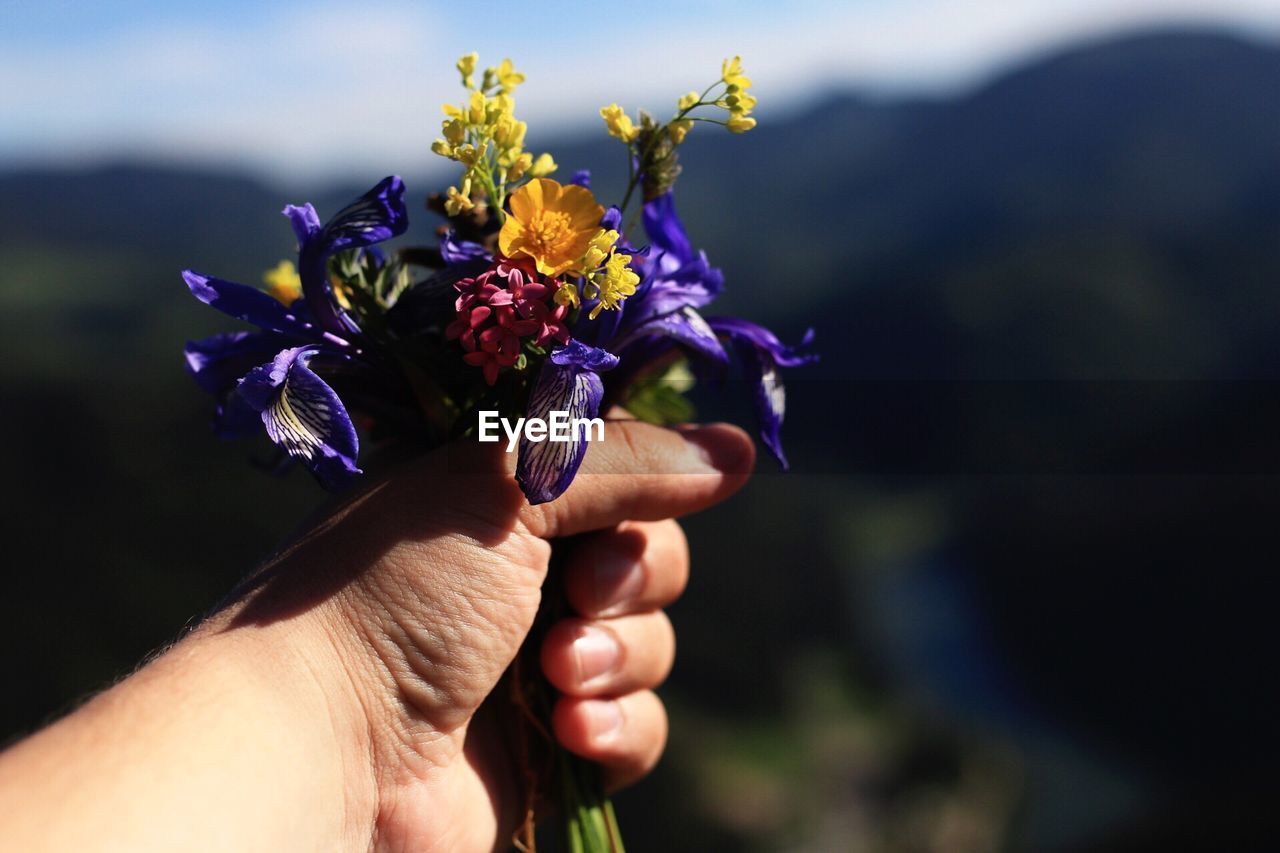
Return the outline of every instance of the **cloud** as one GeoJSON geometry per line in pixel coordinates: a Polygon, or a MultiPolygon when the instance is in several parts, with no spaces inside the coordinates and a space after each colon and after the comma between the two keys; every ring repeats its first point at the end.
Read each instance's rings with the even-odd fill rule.
{"type": "Polygon", "coordinates": [[[613,101],[665,111],[678,95],[715,77],[720,57],[741,52],[756,83],[764,115],[843,85],[888,90],[937,90],[969,85],[995,69],[1059,43],[1153,22],[1219,22],[1273,35],[1280,31],[1280,12],[1273,0],[1218,0],[1210,14],[1190,0],[1078,0],[1068,3],[1027,0],[912,0],[701,7],[697,19],[670,18],[665,28],[649,23],[664,13],[616,8],[610,15],[577,14],[554,3],[507,30],[488,27],[480,37],[452,7],[386,0],[360,6],[315,4],[196,20],[170,16],[163,24],[138,23],[63,39],[0,39],[0,154],[16,157],[86,158],[125,153],[175,160],[234,162],[288,180],[318,175],[422,171],[438,128],[440,102],[459,96],[453,58],[475,46],[485,62],[512,55],[531,78],[520,94],[520,113],[532,124],[531,141],[552,136],[545,128],[594,123],[599,105],[613,101]]]}

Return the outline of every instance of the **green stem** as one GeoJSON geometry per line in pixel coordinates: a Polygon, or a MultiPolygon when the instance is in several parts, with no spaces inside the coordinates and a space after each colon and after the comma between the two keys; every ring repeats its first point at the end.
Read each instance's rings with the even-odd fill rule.
{"type": "MultiPolygon", "coordinates": [[[[579,757],[552,742],[551,747],[555,751],[559,791],[558,804],[566,848],[571,853],[625,853],[615,812],[604,791],[599,769],[595,764],[579,757]]],[[[538,651],[545,628],[565,611],[567,602],[562,584],[560,567],[554,557],[544,592],[548,610],[538,618],[542,621],[531,634],[521,652],[529,655],[529,666],[519,669],[525,678],[533,678],[534,710],[545,731],[552,732],[551,715],[557,693],[541,673],[538,664],[538,651]]]]}
{"type": "MultiPolygon", "coordinates": [[[[621,214],[625,212],[636,187],[644,174],[643,167],[647,158],[651,153],[657,140],[667,125],[663,125],[657,128],[650,138],[644,151],[639,158],[639,168],[633,167],[631,155],[631,143],[628,144],[628,155],[629,177],[628,186],[619,209],[621,214]]],[[[677,121],[683,119],[691,112],[701,106],[712,104],[715,101],[706,101],[707,95],[724,81],[716,81],[705,89],[699,97],[697,102],[679,111],[671,121],[677,121]]]]}

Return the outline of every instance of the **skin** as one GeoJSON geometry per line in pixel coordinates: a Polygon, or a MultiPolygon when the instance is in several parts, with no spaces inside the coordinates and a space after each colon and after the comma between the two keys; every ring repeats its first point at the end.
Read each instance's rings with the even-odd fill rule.
{"type": "Polygon", "coordinates": [[[728,497],[743,484],[754,460],[751,442],[739,429],[720,425],[679,431],[611,420],[567,493],[548,505],[528,507],[511,477],[514,459],[493,445],[450,446],[411,463],[354,498],[282,552],[233,594],[225,605],[172,648],[68,716],[0,754],[0,849],[32,851],[263,850],[485,851],[506,848],[524,813],[525,790],[510,748],[513,710],[502,677],[533,625],[552,551],[549,540],[568,537],[563,589],[573,612],[550,627],[540,650],[541,669],[563,694],[553,709],[554,736],[567,749],[603,765],[609,787],[628,785],[649,771],[661,755],[668,725],[662,704],[653,692],[673,665],[675,635],[661,609],[680,595],[688,575],[688,547],[673,517],[701,510],[728,497]]]}

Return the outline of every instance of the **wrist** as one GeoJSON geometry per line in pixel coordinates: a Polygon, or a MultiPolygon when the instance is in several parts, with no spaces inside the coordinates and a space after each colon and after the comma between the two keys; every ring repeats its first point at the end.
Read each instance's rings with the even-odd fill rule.
{"type": "Polygon", "coordinates": [[[300,804],[314,816],[316,808],[339,820],[338,835],[357,847],[366,846],[376,819],[377,806],[374,730],[368,699],[374,686],[367,683],[368,666],[361,666],[359,641],[346,630],[345,621],[329,603],[268,621],[252,621],[241,601],[200,626],[188,640],[198,648],[207,647],[234,670],[257,711],[257,723],[278,734],[296,759],[288,772],[306,775],[308,795],[322,801],[300,804]]]}

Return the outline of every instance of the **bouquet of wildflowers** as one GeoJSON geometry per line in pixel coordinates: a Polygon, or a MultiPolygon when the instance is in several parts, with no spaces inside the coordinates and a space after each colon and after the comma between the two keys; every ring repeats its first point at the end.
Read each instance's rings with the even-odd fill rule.
{"type": "MultiPolygon", "coordinates": [[[[649,421],[687,420],[691,411],[682,395],[695,377],[715,379],[736,363],[754,390],[761,440],[785,468],[779,437],[786,402],[777,369],[807,363],[812,332],[796,347],[784,346],[769,330],[742,319],[703,315],[723,286],[722,274],[692,244],[676,212],[672,189],[679,174],[678,153],[696,123],[714,124],[738,135],[754,128],[752,86],[736,57],[723,63],[720,78],[702,93],[689,92],[665,124],[642,112],[635,121],[615,103],[600,110],[609,134],[625,146],[629,180],[620,202],[607,208],[591,193],[589,173],[576,171],[565,184],[551,178],[558,166],[547,152],[534,157],[525,147],[526,124],[515,117],[513,91],[525,80],[508,59],[478,75],[474,52],[456,63],[467,98],[459,105],[446,105],[441,137],[430,147],[462,169],[458,183],[426,203],[443,220],[435,247],[378,248],[408,228],[404,182],[391,176],[324,221],[310,204],[283,208],[298,240],[297,258],[268,271],[261,289],[186,270],[184,280],[197,299],[255,327],[188,343],[185,356],[191,376],[216,399],[215,431],[228,438],[264,431],[277,448],[281,465],[299,461],[329,490],[342,490],[359,475],[359,440],[410,439],[426,448],[476,436],[480,412],[584,424],[615,403],[649,421]]],[[[559,800],[571,850],[621,850],[616,820],[589,767],[558,750],[559,800]]],[[[587,430],[574,428],[564,441],[519,440],[516,479],[531,504],[553,501],[569,487],[590,445],[587,430]]],[[[546,715],[549,685],[521,676],[515,700],[534,718],[546,715]]],[[[531,822],[517,843],[532,844],[531,822]]]]}

